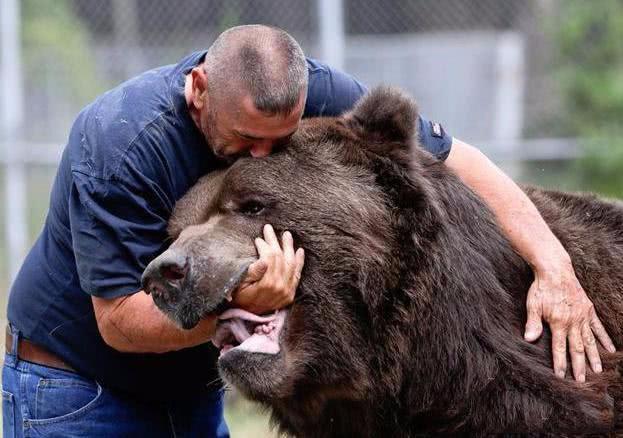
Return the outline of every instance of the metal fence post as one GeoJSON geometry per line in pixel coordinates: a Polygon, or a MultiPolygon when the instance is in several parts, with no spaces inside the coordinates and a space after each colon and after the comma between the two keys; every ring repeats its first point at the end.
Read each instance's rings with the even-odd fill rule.
{"type": "Polygon", "coordinates": [[[115,59],[124,59],[123,67],[124,77],[128,78],[137,74],[143,70],[145,65],[149,65],[149,60],[144,60],[140,48],[140,40],[139,11],[136,0],[113,0],[111,4],[112,8],[112,21],[115,32],[115,59]],[[123,53],[129,53],[131,56],[124,56],[123,53]]]}
{"type": "Polygon", "coordinates": [[[27,239],[27,230],[25,212],[26,187],[25,168],[21,158],[21,138],[20,131],[23,127],[23,87],[21,66],[20,13],[19,0],[1,0],[0,5],[0,40],[1,48],[0,71],[0,141],[4,146],[6,169],[5,175],[6,205],[4,212],[6,216],[5,232],[7,237],[10,280],[14,279],[21,264],[25,251],[27,239]]]}
{"type": "MultiPolygon", "coordinates": [[[[524,108],[525,64],[524,40],[521,34],[517,32],[508,31],[500,34],[497,45],[497,57],[496,61],[497,85],[494,107],[494,119],[492,136],[498,147],[498,153],[517,158],[518,154],[518,145],[522,136],[524,108]]],[[[506,169],[513,177],[519,174],[520,169],[515,166],[506,169]]]]}
{"type": "Polygon", "coordinates": [[[339,69],[344,69],[344,51],[345,39],[343,5],[343,0],[318,0],[319,33],[320,49],[321,59],[332,67],[339,69]]]}

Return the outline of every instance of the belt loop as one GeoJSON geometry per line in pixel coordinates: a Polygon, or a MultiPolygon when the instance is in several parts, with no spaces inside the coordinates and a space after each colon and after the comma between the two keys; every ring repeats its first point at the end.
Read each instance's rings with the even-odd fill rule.
{"type": "Polygon", "coordinates": [[[15,356],[17,363],[18,357],[18,349],[20,334],[19,330],[16,328],[11,324],[9,324],[9,329],[11,334],[12,340],[11,352],[10,353],[15,356]]]}

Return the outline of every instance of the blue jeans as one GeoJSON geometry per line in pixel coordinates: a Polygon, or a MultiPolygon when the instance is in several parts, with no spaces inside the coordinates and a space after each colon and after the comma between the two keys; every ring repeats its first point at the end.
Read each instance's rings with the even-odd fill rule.
{"type": "MultiPolygon", "coordinates": [[[[2,398],[3,434],[4,438],[25,437],[87,437],[91,438],[102,437],[108,438],[125,437],[228,437],[229,433],[223,417],[223,396],[221,391],[213,391],[173,402],[151,402],[139,401],[101,387],[98,383],[72,372],[44,366],[20,360],[14,351],[6,354],[2,377],[2,398]]],[[[13,332],[14,350],[19,335],[13,332]]]]}

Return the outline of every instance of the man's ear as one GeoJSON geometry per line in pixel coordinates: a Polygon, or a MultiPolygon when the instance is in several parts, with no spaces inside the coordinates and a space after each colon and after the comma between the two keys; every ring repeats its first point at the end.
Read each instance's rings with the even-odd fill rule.
{"type": "Polygon", "coordinates": [[[192,86],[192,101],[193,105],[196,109],[201,111],[206,104],[208,79],[207,74],[202,66],[198,66],[191,70],[192,86]]]}
{"type": "Polygon", "coordinates": [[[397,142],[409,147],[417,131],[418,110],[415,101],[396,87],[381,86],[375,88],[359,100],[352,111],[343,116],[360,136],[368,141],[387,142],[397,142]]]}

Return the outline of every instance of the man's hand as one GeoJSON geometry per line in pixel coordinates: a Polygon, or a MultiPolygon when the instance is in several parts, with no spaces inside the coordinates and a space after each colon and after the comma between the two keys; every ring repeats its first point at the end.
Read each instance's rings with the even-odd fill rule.
{"type": "Polygon", "coordinates": [[[542,318],[550,324],[553,338],[552,344],[554,368],[558,376],[564,377],[566,369],[566,349],[568,340],[571,351],[572,365],[575,377],[582,382],[585,378],[585,355],[588,355],[593,371],[599,372],[601,364],[596,346],[595,335],[608,351],[615,351],[614,346],[595,313],[593,306],[576,278],[569,255],[543,219],[535,206],[520,188],[477,149],[454,138],[452,148],[446,163],[461,179],[481,197],[494,212],[498,223],[513,246],[524,259],[532,266],[535,273],[535,280],[528,293],[528,320],[524,337],[530,341],[536,340],[542,333],[542,318]]]}
{"type": "Polygon", "coordinates": [[[543,328],[541,320],[544,319],[549,324],[552,334],[552,346],[554,370],[558,377],[564,378],[567,367],[567,341],[569,346],[573,372],[575,379],[581,382],[585,382],[586,370],[585,356],[587,356],[592,369],[596,373],[602,372],[602,365],[596,342],[596,337],[605,349],[611,352],[615,352],[614,345],[597,315],[593,305],[577,279],[572,266],[570,262],[563,264],[562,268],[543,273],[535,272],[535,280],[528,293],[527,304],[528,316],[524,338],[528,341],[533,342],[541,336],[543,328]]]}
{"type": "Polygon", "coordinates": [[[264,313],[284,307],[292,303],[296,289],[298,285],[304,263],[304,252],[302,248],[294,250],[292,234],[287,231],[282,234],[282,247],[271,225],[265,225],[263,230],[264,238],[256,238],[255,243],[259,256],[259,260],[250,265],[247,276],[234,296],[234,302],[237,306],[258,314],[264,313]]]}

